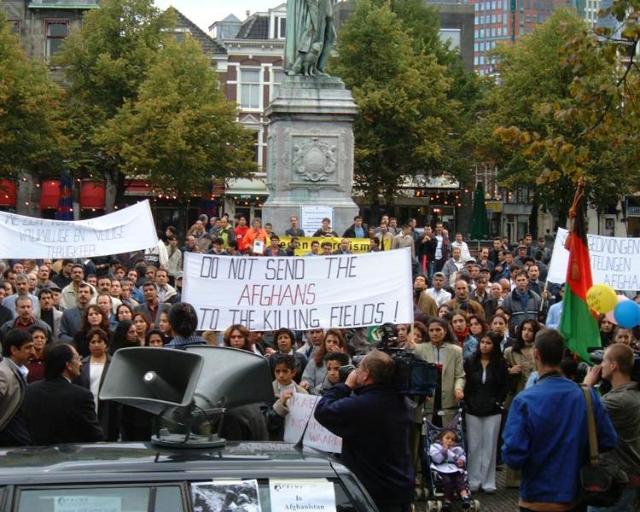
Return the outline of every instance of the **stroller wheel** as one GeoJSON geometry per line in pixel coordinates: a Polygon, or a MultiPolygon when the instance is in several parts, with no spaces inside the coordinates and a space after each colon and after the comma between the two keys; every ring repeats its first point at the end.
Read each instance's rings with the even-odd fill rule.
{"type": "Polygon", "coordinates": [[[472,503],[472,509],[474,512],[478,512],[480,509],[480,504],[479,500],[473,500],[472,503]]]}
{"type": "Polygon", "coordinates": [[[436,501],[436,512],[442,512],[443,508],[443,502],[441,501],[436,501]]]}
{"type": "Polygon", "coordinates": [[[430,500],[428,500],[426,504],[426,508],[427,512],[433,512],[433,502],[430,500]]]}

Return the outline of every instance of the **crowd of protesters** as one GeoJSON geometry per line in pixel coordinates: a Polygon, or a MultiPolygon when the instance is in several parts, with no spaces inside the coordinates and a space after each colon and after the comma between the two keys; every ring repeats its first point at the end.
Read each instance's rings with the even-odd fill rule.
{"type": "MultiPolygon", "coordinates": [[[[375,344],[366,329],[316,329],[301,333],[284,328],[274,332],[249,332],[244,325],[232,325],[223,332],[195,333],[196,319],[194,309],[181,301],[183,254],[193,252],[242,257],[246,255],[293,256],[303,235],[296,217],[290,217],[291,228],[280,234],[291,238],[286,247],[270,225],[254,219],[200,216],[180,244],[176,229],[168,226],[157,247],[135,253],[81,260],[12,260],[0,262],[0,334],[4,357],[0,364],[0,446],[107,440],[145,440],[151,435],[151,419],[147,413],[100,401],[98,395],[113,353],[124,347],[179,348],[192,343],[219,345],[250,351],[268,358],[273,374],[274,405],[236,421],[237,432],[226,432],[227,437],[241,439],[282,439],[289,398],[297,392],[324,395],[340,382],[339,368],[350,363],[353,356],[368,353],[375,344]]],[[[568,353],[557,354],[549,337],[560,324],[563,288],[545,281],[554,241],[527,235],[515,245],[500,237],[487,246],[470,248],[460,232],[451,237],[443,223],[418,228],[414,218],[401,225],[393,217],[383,216],[376,228],[368,227],[359,215],[345,232],[337,250],[321,240],[311,244],[308,256],[350,253],[351,238],[369,238],[371,251],[411,248],[414,282],[414,325],[397,325],[397,345],[438,366],[438,384],[435,395],[417,408],[410,438],[414,470],[420,471],[417,454],[423,414],[436,425],[447,426],[464,402],[470,492],[496,492],[496,470],[501,468],[501,436],[510,408],[524,406],[527,390],[546,382],[540,368],[550,368],[565,380],[582,380],[575,357],[568,353]]],[[[629,381],[629,355],[639,351],[640,332],[620,328],[602,316],[600,323],[602,347],[609,347],[601,374],[588,373],[587,381],[594,386],[613,375],[607,396],[623,388],[640,395],[637,384],[629,381]]],[[[545,495],[542,485],[531,485],[524,448],[514,447],[516,426],[507,424],[504,448],[508,486],[519,486],[522,474],[524,493],[529,492],[522,510],[545,510],[538,503],[558,502],[557,510],[574,510],[572,491],[565,493],[572,500],[545,495]]],[[[640,481],[640,398],[610,399],[610,408],[633,405],[637,408],[626,427],[616,423],[622,414],[611,411],[619,442],[611,457],[619,456],[632,484],[626,498],[632,503],[640,481]]],[[[323,220],[314,237],[338,237],[327,218],[323,220]]],[[[569,420],[559,404],[556,410],[547,413],[569,420]]],[[[557,485],[576,486],[575,478],[557,485]]],[[[586,454],[573,454],[575,461],[582,460],[586,454]]]]}

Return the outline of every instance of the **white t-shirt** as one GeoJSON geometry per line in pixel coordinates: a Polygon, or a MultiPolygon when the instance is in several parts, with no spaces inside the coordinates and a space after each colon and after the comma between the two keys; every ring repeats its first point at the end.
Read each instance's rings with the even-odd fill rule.
{"type": "Polygon", "coordinates": [[[98,408],[98,396],[101,378],[104,370],[104,363],[97,363],[91,362],[90,365],[89,377],[90,383],[90,390],[93,395],[94,402],[94,406],[97,414],[98,408]]]}

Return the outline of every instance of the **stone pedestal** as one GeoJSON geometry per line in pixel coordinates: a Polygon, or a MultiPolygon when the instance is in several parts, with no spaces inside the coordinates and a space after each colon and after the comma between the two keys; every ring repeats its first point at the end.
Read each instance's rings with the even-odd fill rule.
{"type": "Polygon", "coordinates": [[[320,205],[333,207],[333,229],[340,234],[351,225],[359,210],[352,198],[354,143],[352,124],[358,110],[350,92],[339,79],[332,77],[315,77],[293,76],[285,78],[279,89],[279,94],[266,111],[269,122],[267,161],[267,185],[269,196],[263,207],[263,220],[272,224],[275,232],[281,234],[290,227],[289,218],[294,215],[299,217],[303,206],[320,205]]]}

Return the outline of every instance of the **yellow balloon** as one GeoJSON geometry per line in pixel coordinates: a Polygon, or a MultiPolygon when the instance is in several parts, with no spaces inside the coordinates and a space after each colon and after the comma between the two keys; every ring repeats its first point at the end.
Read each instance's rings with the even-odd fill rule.
{"type": "Polygon", "coordinates": [[[605,284],[595,284],[587,292],[586,301],[590,308],[599,313],[605,314],[613,310],[617,304],[617,297],[615,291],[609,286],[605,284]]]}

